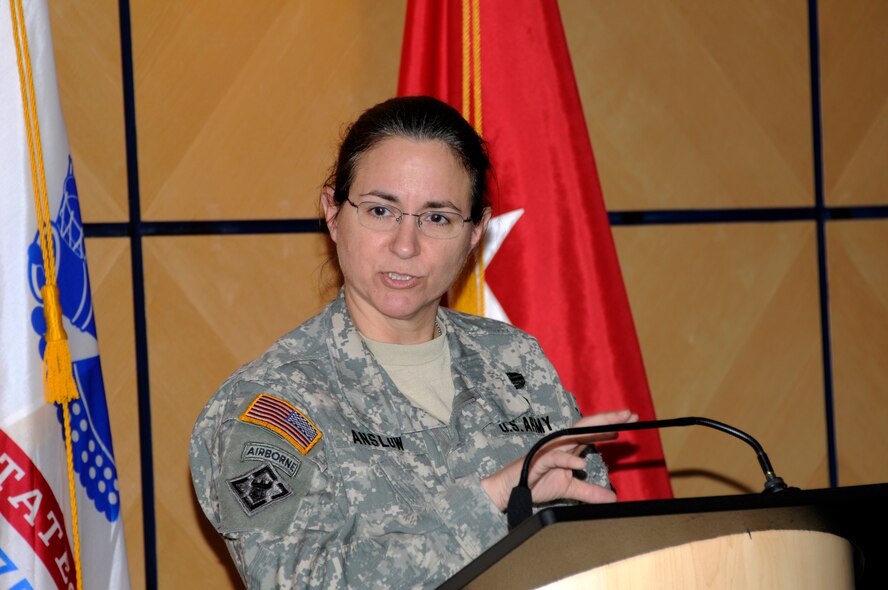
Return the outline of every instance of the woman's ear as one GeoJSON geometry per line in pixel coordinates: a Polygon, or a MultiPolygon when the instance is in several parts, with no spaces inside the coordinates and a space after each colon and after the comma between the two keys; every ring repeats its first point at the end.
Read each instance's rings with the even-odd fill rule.
{"type": "Polygon", "coordinates": [[[334,192],[331,187],[325,186],[322,190],[320,197],[321,204],[324,213],[324,217],[330,236],[334,243],[337,241],[337,221],[339,210],[339,206],[335,203],[334,196],[334,192]]]}
{"type": "Polygon", "coordinates": [[[492,215],[492,210],[490,207],[486,207],[482,213],[482,217],[479,223],[473,226],[471,238],[471,248],[474,248],[478,243],[485,232],[492,215]]]}

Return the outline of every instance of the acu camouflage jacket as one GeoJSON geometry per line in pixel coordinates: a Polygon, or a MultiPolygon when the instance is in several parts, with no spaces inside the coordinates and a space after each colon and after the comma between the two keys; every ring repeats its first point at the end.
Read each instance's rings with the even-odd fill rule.
{"type": "MultiPolygon", "coordinates": [[[[232,375],[208,403],[193,429],[190,454],[193,483],[201,506],[211,523],[224,537],[248,588],[367,587],[436,587],[507,533],[506,519],[484,492],[479,481],[522,455],[542,434],[572,425],[580,415],[573,397],[566,391],[534,338],[506,324],[441,308],[437,318],[448,339],[456,394],[450,423],[445,425],[407,401],[363,344],[341,296],[319,314],[279,340],[267,352],[232,375]]],[[[598,454],[589,454],[587,480],[607,486],[606,470],[598,454]]]]}

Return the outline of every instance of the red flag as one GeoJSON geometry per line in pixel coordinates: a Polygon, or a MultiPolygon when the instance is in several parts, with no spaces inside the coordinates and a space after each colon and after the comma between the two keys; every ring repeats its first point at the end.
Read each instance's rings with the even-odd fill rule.
{"type": "MultiPolygon", "coordinates": [[[[457,308],[506,320],[536,336],[566,385],[575,395],[584,414],[630,407],[643,421],[655,418],[636,334],[618,262],[556,0],[515,0],[508,2],[409,0],[398,91],[400,95],[432,94],[458,108],[490,144],[495,177],[491,187],[495,215],[472,276],[452,301],[457,308]]],[[[620,440],[604,449],[621,501],[672,497],[658,433],[647,431],[621,434],[620,440]]]]}

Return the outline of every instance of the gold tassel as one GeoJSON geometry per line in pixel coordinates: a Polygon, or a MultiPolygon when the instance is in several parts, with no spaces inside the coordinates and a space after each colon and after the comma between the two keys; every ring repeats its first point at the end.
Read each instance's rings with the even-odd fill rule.
{"type": "Polygon", "coordinates": [[[57,285],[48,284],[42,288],[44,311],[47,326],[46,335],[46,346],[44,354],[44,389],[47,403],[65,404],[72,400],[78,399],[79,395],[72,373],[72,360],[67,335],[63,327],[62,314],[57,285]]]}

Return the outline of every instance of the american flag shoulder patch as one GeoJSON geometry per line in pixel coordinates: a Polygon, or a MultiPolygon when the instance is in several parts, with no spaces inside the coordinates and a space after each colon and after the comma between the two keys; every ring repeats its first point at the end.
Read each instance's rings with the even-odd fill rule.
{"type": "Polygon", "coordinates": [[[257,396],[246,410],[239,418],[242,421],[258,425],[273,431],[296,447],[305,456],[321,438],[322,433],[307,416],[294,406],[283,400],[267,394],[263,393],[257,396]]]}

